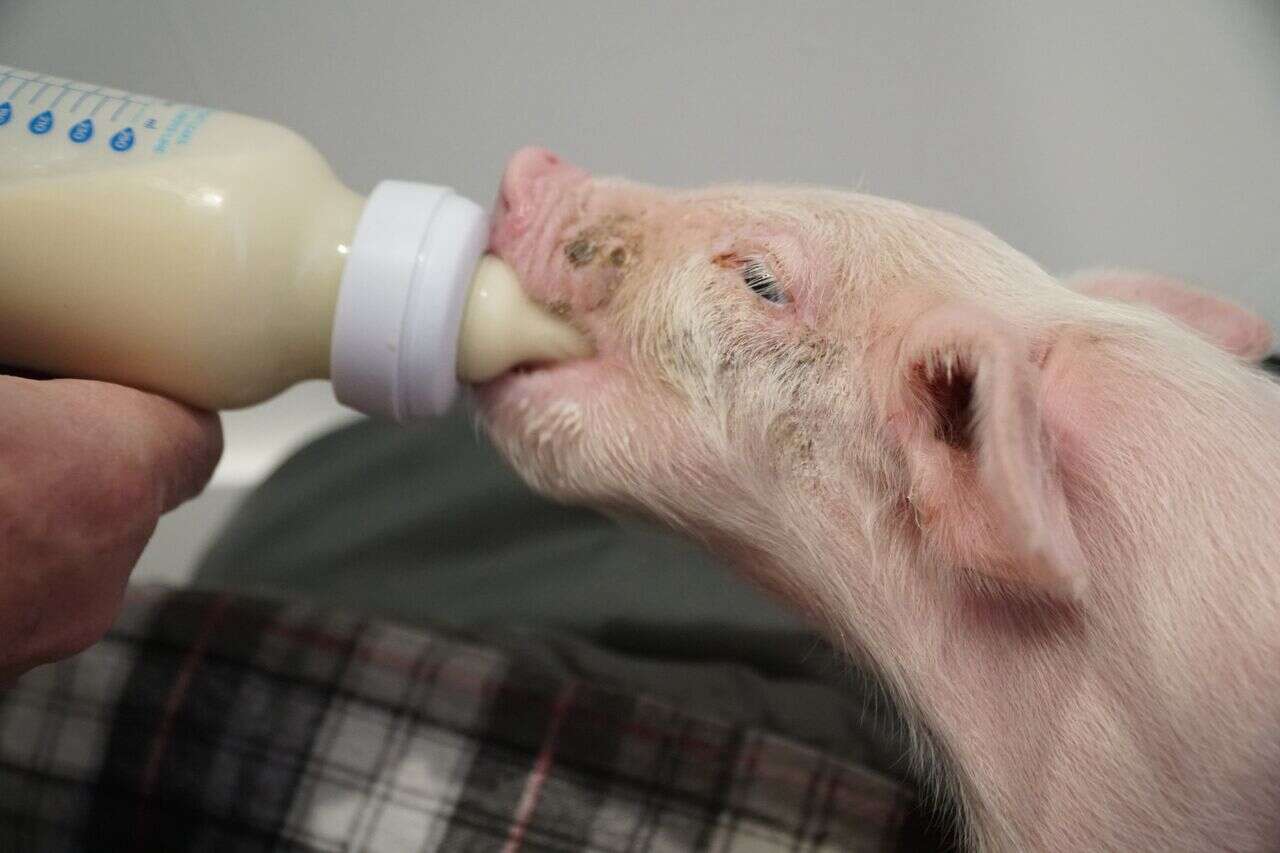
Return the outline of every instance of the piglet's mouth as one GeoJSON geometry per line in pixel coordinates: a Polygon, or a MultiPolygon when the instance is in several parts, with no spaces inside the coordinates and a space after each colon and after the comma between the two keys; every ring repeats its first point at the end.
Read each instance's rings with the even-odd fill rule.
{"type": "Polygon", "coordinates": [[[519,367],[542,365],[588,357],[595,352],[589,339],[569,322],[530,298],[514,269],[500,258],[490,255],[482,259],[474,277],[464,310],[459,344],[457,372],[462,382],[483,383],[519,367]]]}
{"type": "Polygon", "coordinates": [[[516,377],[526,377],[551,372],[559,369],[571,362],[556,360],[535,360],[522,362],[515,365],[495,378],[499,379],[505,376],[516,377]]]}

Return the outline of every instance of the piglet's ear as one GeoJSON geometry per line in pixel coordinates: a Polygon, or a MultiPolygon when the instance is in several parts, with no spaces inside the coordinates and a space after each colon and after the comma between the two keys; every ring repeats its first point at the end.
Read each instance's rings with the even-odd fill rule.
{"type": "Polygon", "coordinates": [[[897,351],[885,413],[891,429],[905,453],[911,484],[909,498],[923,541],[939,564],[960,567],[1060,598],[1076,600],[1086,591],[1085,567],[1042,418],[1041,371],[1028,341],[1016,330],[983,310],[967,306],[945,305],[925,313],[909,325],[897,351]]]}
{"type": "Polygon", "coordinates": [[[1105,270],[1077,274],[1066,283],[1073,289],[1090,296],[1149,306],[1174,318],[1233,355],[1250,362],[1259,361],[1269,353],[1273,337],[1271,328],[1264,319],[1250,311],[1218,296],[1202,291],[1170,278],[1148,273],[1119,270],[1105,270]]]}

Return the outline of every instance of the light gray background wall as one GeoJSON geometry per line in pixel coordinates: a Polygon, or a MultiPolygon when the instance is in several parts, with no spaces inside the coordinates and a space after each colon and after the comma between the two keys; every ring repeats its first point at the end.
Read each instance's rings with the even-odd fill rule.
{"type": "MultiPolygon", "coordinates": [[[[400,0],[0,0],[0,62],[277,119],[311,137],[350,184],[364,191],[383,176],[444,181],[485,202],[492,198],[506,154],[535,140],[591,168],[678,186],[739,178],[849,186],[950,210],[975,218],[1056,272],[1104,262],[1146,267],[1191,277],[1251,304],[1280,324],[1280,2],[1271,0],[1148,0],[793,2],[418,2],[400,0]]],[[[310,388],[266,408],[228,419],[232,445],[222,480],[259,476],[287,445],[335,415],[322,388],[310,388]]]]}

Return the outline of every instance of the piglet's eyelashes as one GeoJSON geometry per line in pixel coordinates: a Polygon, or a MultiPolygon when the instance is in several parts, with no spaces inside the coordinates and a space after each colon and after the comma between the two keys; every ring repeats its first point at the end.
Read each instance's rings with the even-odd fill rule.
{"type": "Polygon", "coordinates": [[[753,293],[767,301],[777,304],[783,304],[789,301],[789,297],[783,289],[772,270],[762,260],[750,260],[741,268],[741,275],[744,282],[753,293]]]}
{"type": "Polygon", "coordinates": [[[735,270],[746,287],[759,298],[776,305],[782,305],[790,302],[790,297],[775,273],[773,267],[767,260],[757,257],[742,257],[729,252],[713,259],[717,266],[735,270]]]}

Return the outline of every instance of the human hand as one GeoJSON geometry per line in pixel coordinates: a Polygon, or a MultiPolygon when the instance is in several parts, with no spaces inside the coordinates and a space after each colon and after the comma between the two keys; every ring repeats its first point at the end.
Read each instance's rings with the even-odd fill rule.
{"type": "Polygon", "coordinates": [[[63,379],[42,381],[0,375],[0,684],[36,665],[75,654],[102,638],[117,614],[130,573],[162,514],[199,493],[210,477],[222,450],[221,427],[216,415],[196,411],[154,395],[107,383],[63,379]]]}

